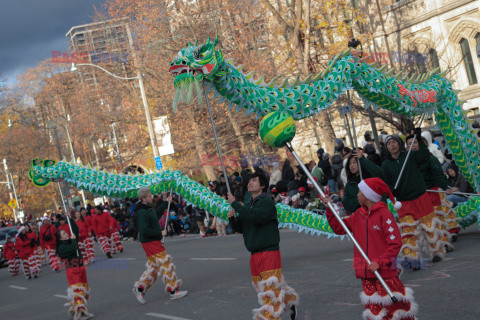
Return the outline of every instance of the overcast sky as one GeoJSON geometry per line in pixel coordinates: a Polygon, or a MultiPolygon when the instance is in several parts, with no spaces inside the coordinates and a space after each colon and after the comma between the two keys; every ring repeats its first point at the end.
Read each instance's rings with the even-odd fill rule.
{"type": "Polygon", "coordinates": [[[7,79],[10,85],[15,82],[17,76],[24,72],[25,68],[34,67],[38,62],[51,57],[51,51],[57,51],[66,52],[68,44],[65,35],[69,29],[73,26],[92,22],[95,10],[94,6],[101,10],[105,0],[0,0],[0,74],[7,79]]]}

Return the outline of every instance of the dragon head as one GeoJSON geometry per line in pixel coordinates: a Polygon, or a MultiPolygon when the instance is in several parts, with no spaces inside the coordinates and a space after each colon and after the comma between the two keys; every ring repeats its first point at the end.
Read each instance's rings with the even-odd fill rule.
{"type": "Polygon", "coordinates": [[[197,89],[197,96],[201,100],[201,92],[199,83],[204,80],[212,81],[219,67],[223,61],[223,53],[219,50],[214,50],[218,42],[218,36],[212,43],[209,37],[204,45],[193,45],[189,43],[186,47],[180,50],[174,60],[170,65],[169,72],[175,77],[174,84],[176,91],[173,105],[174,109],[179,102],[191,103],[193,99],[193,94],[194,88],[197,89]]]}

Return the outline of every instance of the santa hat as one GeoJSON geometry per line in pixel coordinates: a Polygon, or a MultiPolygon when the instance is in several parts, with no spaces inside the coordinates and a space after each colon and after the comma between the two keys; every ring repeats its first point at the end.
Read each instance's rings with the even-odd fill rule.
{"type": "Polygon", "coordinates": [[[379,178],[375,177],[376,178],[369,178],[361,181],[358,185],[359,189],[365,196],[369,200],[373,202],[379,202],[384,194],[386,194],[388,198],[393,202],[395,210],[399,210],[402,206],[400,202],[395,200],[395,199],[389,188],[384,181],[379,178]]]}
{"type": "Polygon", "coordinates": [[[50,218],[46,216],[44,216],[44,218],[43,216],[41,220],[42,222],[46,220],[50,221],[50,218]]]}
{"type": "MultiPolygon", "coordinates": [[[[307,181],[307,184],[313,185],[313,183],[309,178],[307,181]]],[[[318,183],[318,181],[317,177],[313,177],[316,183],[317,181],[318,183]]]]}
{"type": "Polygon", "coordinates": [[[279,195],[282,197],[287,197],[288,196],[287,192],[283,192],[279,195]]]}
{"type": "Polygon", "coordinates": [[[304,187],[300,187],[298,190],[298,192],[306,192],[306,189],[304,187]]]}
{"type": "Polygon", "coordinates": [[[272,188],[271,191],[273,193],[278,193],[278,190],[276,188],[272,188]]]}
{"type": "Polygon", "coordinates": [[[19,226],[17,229],[17,234],[20,234],[24,229],[25,231],[25,226],[19,226]]]}

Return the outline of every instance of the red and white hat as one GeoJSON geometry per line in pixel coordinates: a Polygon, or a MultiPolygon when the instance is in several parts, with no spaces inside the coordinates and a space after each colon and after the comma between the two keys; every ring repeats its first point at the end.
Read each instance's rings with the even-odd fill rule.
{"type": "Polygon", "coordinates": [[[19,226],[17,229],[17,234],[20,234],[24,229],[25,231],[25,226],[19,226]]]}
{"type": "Polygon", "coordinates": [[[379,178],[375,177],[376,178],[369,178],[361,181],[358,185],[360,191],[364,194],[366,198],[375,203],[381,200],[383,194],[386,194],[388,198],[393,202],[395,210],[399,210],[402,206],[400,202],[395,200],[395,199],[389,188],[383,180],[379,178]]]}

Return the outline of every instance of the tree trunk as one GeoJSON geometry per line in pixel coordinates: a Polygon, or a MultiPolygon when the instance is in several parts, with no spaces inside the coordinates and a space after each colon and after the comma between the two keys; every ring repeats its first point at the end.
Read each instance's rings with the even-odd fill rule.
{"type": "MultiPolygon", "coordinates": [[[[207,155],[207,152],[202,142],[204,138],[201,133],[201,131],[194,117],[194,108],[185,108],[188,115],[189,121],[191,125],[193,136],[195,140],[195,148],[200,162],[202,162],[202,155],[207,155]]],[[[216,178],[213,166],[202,166],[202,169],[209,180],[215,180],[216,178]]]]}
{"type": "Polygon", "coordinates": [[[235,135],[238,139],[240,143],[240,149],[242,154],[246,154],[247,153],[247,149],[245,139],[243,135],[242,136],[242,131],[240,126],[233,113],[229,111],[227,111],[227,115],[230,122],[234,130],[235,135]]]}
{"type": "Polygon", "coordinates": [[[321,130],[321,137],[325,144],[325,151],[328,153],[333,154],[335,145],[335,142],[336,136],[329,117],[327,110],[321,111],[323,112],[318,113],[318,120],[319,126],[321,130]]]}

